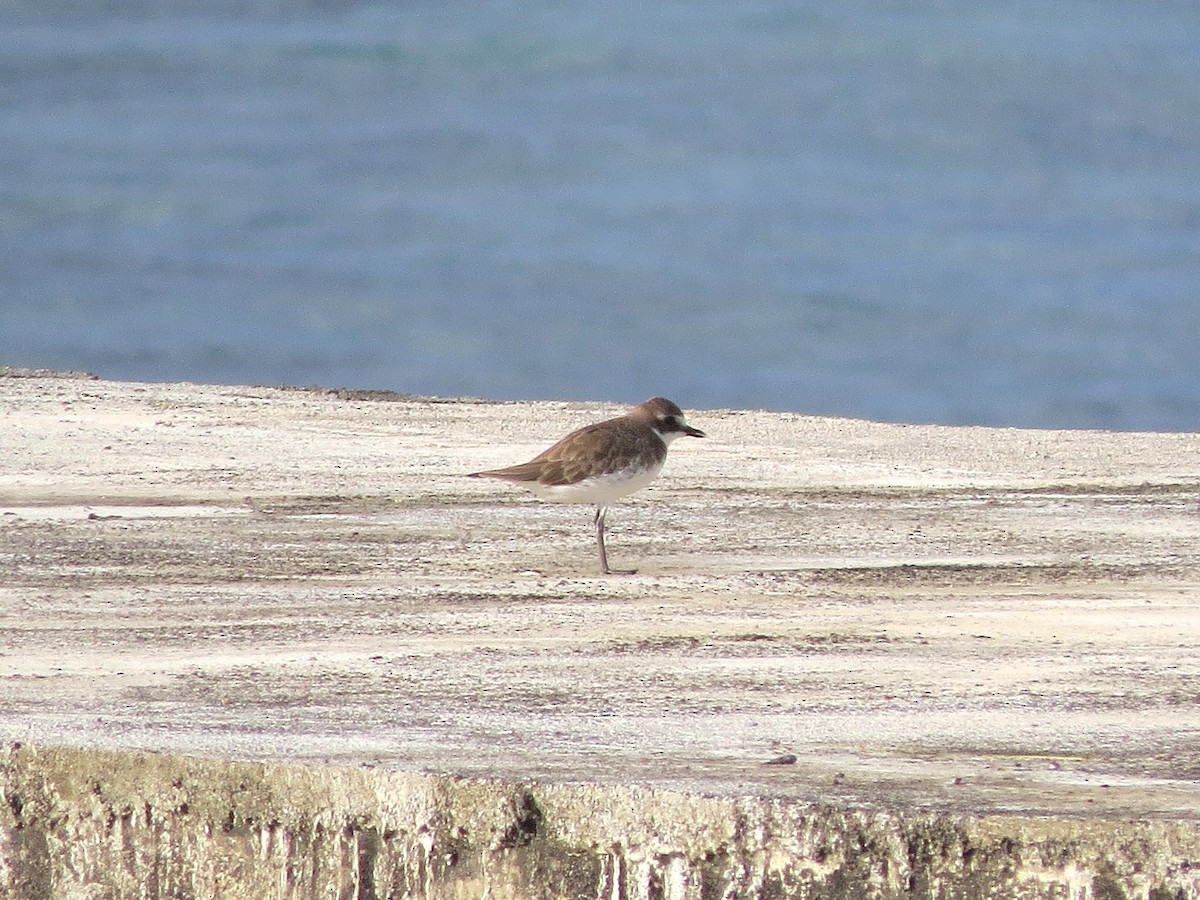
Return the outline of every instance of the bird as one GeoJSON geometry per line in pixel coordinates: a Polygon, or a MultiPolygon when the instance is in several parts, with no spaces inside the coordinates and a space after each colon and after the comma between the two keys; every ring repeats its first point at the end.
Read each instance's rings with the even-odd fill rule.
{"type": "Polygon", "coordinates": [[[706,437],[705,432],[688,424],[680,407],[666,398],[654,397],[632,407],[627,414],[577,429],[529,461],[506,468],[470,473],[469,477],[491,478],[521,484],[542,498],[553,502],[590,504],[596,507],[594,520],[601,575],[632,574],[634,570],[617,572],[609,568],[605,544],[605,519],[608,507],[614,501],[646,487],[657,477],[664,465],[669,444],[680,436],[706,437]]]}

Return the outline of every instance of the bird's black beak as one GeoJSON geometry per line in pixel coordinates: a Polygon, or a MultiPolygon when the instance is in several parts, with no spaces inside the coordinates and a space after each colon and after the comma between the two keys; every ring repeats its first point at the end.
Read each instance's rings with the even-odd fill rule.
{"type": "Polygon", "coordinates": [[[701,438],[706,437],[706,433],[699,429],[685,425],[684,428],[684,435],[701,438]]]}

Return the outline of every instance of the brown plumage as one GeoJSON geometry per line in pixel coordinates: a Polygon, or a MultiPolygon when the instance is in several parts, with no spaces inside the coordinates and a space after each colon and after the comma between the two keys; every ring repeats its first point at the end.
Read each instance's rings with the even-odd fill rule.
{"type": "Polygon", "coordinates": [[[609,574],[604,543],[604,518],[609,503],[646,486],[657,476],[665,461],[669,442],[680,436],[705,437],[703,432],[688,425],[680,408],[669,400],[657,397],[639,404],[626,415],[583,427],[573,432],[528,462],[501,469],[471,473],[471,477],[488,477],[523,484],[545,499],[558,502],[590,503],[597,507],[596,518],[597,538],[602,573],[609,574]]]}
{"type": "Polygon", "coordinates": [[[665,443],[647,423],[622,416],[576,430],[528,462],[502,469],[473,474],[517,482],[536,482],[545,486],[563,486],[575,484],[587,478],[616,472],[630,467],[649,468],[665,459],[667,447],[665,443]]]}

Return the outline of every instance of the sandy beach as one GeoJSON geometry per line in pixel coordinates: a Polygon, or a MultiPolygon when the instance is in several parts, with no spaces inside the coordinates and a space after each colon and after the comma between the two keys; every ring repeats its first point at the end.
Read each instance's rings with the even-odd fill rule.
{"type": "Polygon", "coordinates": [[[868,809],[1194,822],[1200,805],[1200,611],[1200,436],[902,426],[744,410],[687,410],[709,439],[677,442],[657,483],[610,510],[608,548],[614,565],[637,567],[635,576],[598,577],[589,508],[544,504],[516,487],[462,477],[466,472],[523,461],[572,428],[621,412],[620,406],[431,399],[346,391],[110,382],[12,371],[0,380],[0,739],[114,751],[145,750],[220,760],[324,764],[562,785],[639,786],[716,797],[758,796],[868,809]]]}

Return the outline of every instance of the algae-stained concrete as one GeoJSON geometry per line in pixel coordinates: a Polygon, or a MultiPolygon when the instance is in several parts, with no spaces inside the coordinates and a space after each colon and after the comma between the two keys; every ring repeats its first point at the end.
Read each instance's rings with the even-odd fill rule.
{"type": "Polygon", "coordinates": [[[1146,898],[1156,900],[1196,896],[1200,889],[1200,833],[1176,823],[862,809],[760,797],[709,797],[628,786],[518,783],[363,769],[219,761],[141,753],[15,747],[0,755],[0,887],[5,897],[370,898],[663,898],[784,897],[856,900],[863,898],[1146,898]]]}
{"type": "MultiPolygon", "coordinates": [[[[1200,436],[898,426],[753,411],[687,409],[708,440],[675,444],[661,480],[609,513],[611,562],[640,569],[634,577],[597,578],[588,510],[543,504],[517,489],[463,478],[462,473],[523,460],[569,429],[620,410],[600,404],[451,402],[364,392],[122,383],[9,371],[0,385],[0,740],[72,748],[185,755],[203,773],[221,772],[219,760],[277,764],[308,779],[354,777],[485,784],[502,793],[536,783],[541,836],[570,832],[553,792],[715,804],[732,816],[749,803],[815,819],[813,809],[885,824],[900,848],[916,822],[973,823],[1020,853],[1019,829],[1042,822],[1060,855],[1046,858],[1046,885],[1073,884],[1074,897],[1190,896],[1191,843],[1200,819],[1200,614],[1200,436]],[[1145,862],[1127,865],[1102,835],[1120,833],[1146,849],[1145,862]]],[[[668,849],[661,864],[620,864],[619,878],[661,880],[658,896],[713,896],[668,849]]],[[[744,882],[729,896],[832,896],[744,882]]],[[[28,819],[6,821],[27,843],[39,832],[28,819]]],[[[590,800],[594,809],[635,810],[637,802],[590,800]]],[[[34,757],[17,752],[5,773],[12,780],[34,757]]],[[[913,896],[958,896],[920,881],[913,896]]],[[[117,816],[105,840],[120,842],[117,816]]]]}

